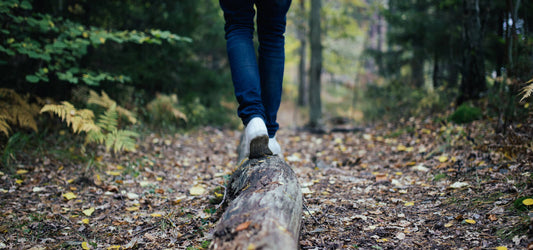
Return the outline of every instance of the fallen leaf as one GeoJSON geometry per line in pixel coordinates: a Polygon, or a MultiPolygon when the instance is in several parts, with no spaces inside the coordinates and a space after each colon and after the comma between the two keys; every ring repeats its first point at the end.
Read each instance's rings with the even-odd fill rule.
{"type": "Polygon", "coordinates": [[[444,227],[448,228],[452,226],[453,226],[454,223],[453,222],[449,222],[445,224],[444,227]]]}
{"type": "Polygon", "coordinates": [[[77,198],[77,197],[74,193],[70,192],[68,192],[62,195],[67,201],[70,200],[77,198]]]}
{"type": "Polygon", "coordinates": [[[309,194],[313,193],[308,187],[305,187],[301,188],[302,195],[303,194],[309,194]]]}
{"type": "Polygon", "coordinates": [[[139,207],[137,206],[133,206],[135,207],[127,207],[126,210],[131,212],[132,211],[138,211],[139,209],[139,207]]]}
{"type": "Polygon", "coordinates": [[[499,246],[494,249],[498,250],[505,250],[509,249],[505,246],[499,246]]]}
{"type": "Polygon", "coordinates": [[[153,213],[149,215],[151,215],[151,217],[162,217],[162,215],[158,213],[153,213]]]}
{"type": "Polygon", "coordinates": [[[35,193],[44,191],[45,190],[44,186],[43,188],[39,187],[33,187],[32,192],[34,192],[35,193]]]}
{"type": "Polygon", "coordinates": [[[494,221],[498,220],[497,219],[496,215],[492,214],[490,214],[488,218],[490,219],[488,220],[494,221]]]}
{"type": "Polygon", "coordinates": [[[16,174],[24,174],[28,173],[28,170],[22,169],[20,169],[16,171],[16,174]]]}
{"type": "Polygon", "coordinates": [[[419,164],[411,168],[412,170],[417,171],[424,172],[428,172],[430,169],[421,164],[419,164]]]}
{"type": "Polygon", "coordinates": [[[127,195],[128,199],[133,200],[135,200],[139,198],[139,195],[134,193],[129,192],[128,194],[127,192],[127,195]]]}
{"type": "Polygon", "coordinates": [[[82,219],[82,223],[85,224],[89,224],[89,219],[85,218],[86,219],[82,219]]]}
{"type": "Polygon", "coordinates": [[[397,146],[396,149],[398,151],[406,151],[407,148],[403,145],[401,144],[397,146]]]}
{"type": "Polygon", "coordinates": [[[396,234],[396,238],[400,240],[404,240],[406,236],[405,233],[401,232],[400,232],[396,234]]]}
{"type": "Polygon", "coordinates": [[[533,205],[533,199],[529,198],[525,199],[521,202],[525,205],[528,206],[529,206],[533,205]]]}
{"type": "Polygon", "coordinates": [[[206,192],[205,188],[201,187],[203,186],[198,185],[193,187],[189,189],[190,195],[196,196],[201,195],[202,195],[206,192]]]}
{"type": "Polygon", "coordinates": [[[93,208],[92,206],[91,208],[83,210],[82,213],[86,215],[87,216],[91,216],[95,210],[94,206],[93,208]]]}
{"type": "Polygon", "coordinates": [[[113,176],[117,176],[121,175],[121,172],[117,171],[106,171],[106,174],[109,175],[113,176]]]}
{"type": "Polygon", "coordinates": [[[403,204],[406,206],[414,206],[414,202],[407,202],[403,204]]]}
{"type": "Polygon", "coordinates": [[[376,176],[376,182],[385,181],[387,181],[388,180],[387,175],[387,174],[382,173],[378,173],[376,176]]]}
{"type": "Polygon", "coordinates": [[[447,162],[448,161],[448,157],[444,155],[442,155],[438,157],[438,161],[442,163],[447,162]]]}
{"type": "Polygon", "coordinates": [[[240,224],[236,227],[235,231],[238,232],[246,229],[250,226],[251,222],[252,221],[247,221],[245,222],[240,224]]]}
{"type": "Polygon", "coordinates": [[[457,182],[453,183],[451,186],[450,184],[450,188],[455,189],[463,188],[464,187],[468,187],[469,185],[469,183],[467,182],[457,182]]]}
{"type": "Polygon", "coordinates": [[[23,180],[19,179],[15,180],[15,183],[18,184],[22,184],[23,182],[23,180]]]}
{"type": "Polygon", "coordinates": [[[82,249],[86,250],[90,249],[90,244],[89,246],[88,242],[84,242],[86,241],[82,242],[82,249]]]}
{"type": "Polygon", "coordinates": [[[474,224],[477,222],[474,220],[470,219],[466,219],[465,222],[470,224],[474,224]]]}

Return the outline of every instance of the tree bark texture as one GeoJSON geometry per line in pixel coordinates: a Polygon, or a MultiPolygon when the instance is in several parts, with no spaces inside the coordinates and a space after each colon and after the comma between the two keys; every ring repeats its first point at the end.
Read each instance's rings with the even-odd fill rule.
{"type": "Polygon", "coordinates": [[[302,193],[294,171],[283,160],[276,156],[269,156],[256,159],[251,159],[243,163],[232,175],[226,191],[228,205],[215,228],[214,239],[211,245],[211,249],[297,249],[302,215],[302,193]]]}
{"type": "Polygon", "coordinates": [[[486,89],[485,74],[484,59],[482,46],[483,36],[483,31],[480,17],[479,0],[463,0],[464,16],[463,44],[464,48],[463,54],[462,79],[460,89],[461,92],[458,101],[459,104],[465,101],[479,98],[480,94],[486,89]]]}
{"type": "Polygon", "coordinates": [[[321,0],[312,0],[311,3],[310,26],[310,37],[311,55],[309,85],[310,122],[309,126],[313,128],[319,127],[322,119],[321,98],[320,94],[321,92],[321,87],[320,83],[321,79],[322,63],[321,27],[320,22],[321,0]]]}

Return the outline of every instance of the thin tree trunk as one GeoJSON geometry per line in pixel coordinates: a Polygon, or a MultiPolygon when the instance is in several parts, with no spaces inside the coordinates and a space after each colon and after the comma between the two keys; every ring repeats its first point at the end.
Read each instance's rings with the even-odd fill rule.
{"type": "Polygon", "coordinates": [[[306,35],[306,28],[305,21],[303,13],[305,13],[305,0],[300,0],[300,10],[302,14],[299,18],[298,34],[298,38],[300,42],[300,46],[299,50],[300,60],[298,70],[298,80],[299,84],[298,93],[298,98],[297,102],[299,106],[306,106],[308,102],[307,94],[306,73],[306,48],[307,44],[306,35]]]}
{"type": "Polygon", "coordinates": [[[310,117],[309,126],[312,128],[316,128],[320,127],[322,118],[321,95],[320,97],[321,89],[321,85],[322,57],[321,32],[320,20],[321,0],[312,0],[311,3],[310,28],[311,59],[310,67],[309,88],[310,117]]]}

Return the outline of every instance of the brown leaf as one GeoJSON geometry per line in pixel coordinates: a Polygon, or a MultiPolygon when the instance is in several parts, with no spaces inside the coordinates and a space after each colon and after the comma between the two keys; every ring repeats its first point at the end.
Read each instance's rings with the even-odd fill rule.
{"type": "Polygon", "coordinates": [[[497,215],[491,214],[488,216],[489,220],[494,221],[498,220],[499,219],[495,216],[497,215]]]}
{"type": "Polygon", "coordinates": [[[250,226],[251,222],[252,221],[247,221],[245,222],[240,224],[236,227],[235,231],[238,232],[246,229],[250,226]]]}

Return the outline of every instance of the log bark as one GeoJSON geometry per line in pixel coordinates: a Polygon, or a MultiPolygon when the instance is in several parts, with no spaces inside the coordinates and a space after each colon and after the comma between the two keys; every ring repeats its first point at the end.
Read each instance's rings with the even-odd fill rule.
{"type": "Polygon", "coordinates": [[[210,249],[297,249],[302,215],[302,193],[294,171],[283,160],[276,156],[268,156],[256,159],[251,159],[245,162],[234,172],[227,187],[226,194],[228,205],[215,228],[214,237],[210,249]]]}

